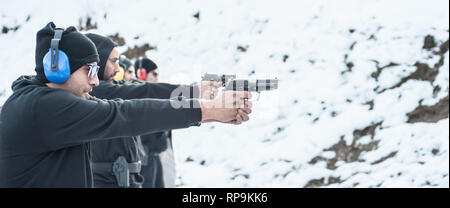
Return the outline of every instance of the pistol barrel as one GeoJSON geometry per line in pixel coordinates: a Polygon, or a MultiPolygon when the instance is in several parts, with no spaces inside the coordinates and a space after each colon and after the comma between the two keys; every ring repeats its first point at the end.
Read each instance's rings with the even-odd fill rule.
{"type": "Polygon", "coordinates": [[[266,79],[262,80],[252,80],[254,81],[248,80],[231,80],[226,84],[225,89],[226,90],[239,91],[246,91],[255,92],[268,91],[278,89],[278,79],[266,79]]]}

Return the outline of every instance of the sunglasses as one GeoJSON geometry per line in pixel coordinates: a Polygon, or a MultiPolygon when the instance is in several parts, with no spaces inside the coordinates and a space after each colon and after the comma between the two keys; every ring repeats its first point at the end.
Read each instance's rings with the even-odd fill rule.
{"type": "Polygon", "coordinates": [[[100,67],[97,65],[91,64],[87,64],[85,65],[89,67],[89,70],[88,77],[92,79],[98,72],[100,67]]]}

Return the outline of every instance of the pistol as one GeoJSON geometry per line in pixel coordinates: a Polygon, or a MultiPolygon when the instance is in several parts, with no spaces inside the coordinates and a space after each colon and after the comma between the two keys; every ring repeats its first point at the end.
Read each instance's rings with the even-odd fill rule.
{"type": "Polygon", "coordinates": [[[211,81],[220,82],[222,85],[223,86],[231,80],[236,79],[236,75],[232,75],[218,74],[211,74],[205,73],[203,77],[202,75],[202,81],[211,81]]]}

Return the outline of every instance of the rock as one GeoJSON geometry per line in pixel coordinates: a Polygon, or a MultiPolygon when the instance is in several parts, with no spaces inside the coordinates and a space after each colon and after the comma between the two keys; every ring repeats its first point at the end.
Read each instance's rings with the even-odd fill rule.
{"type": "Polygon", "coordinates": [[[437,45],[433,36],[429,35],[427,35],[424,40],[424,42],[423,49],[427,49],[429,50],[437,46],[437,45]]]}
{"type": "Polygon", "coordinates": [[[447,97],[442,98],[439,102],[434,105],[430,106],[424,106],[420,105],[410,113],[407,113],[408,118],[407,123],[415,123],[420,122],[435,123],[443,119],[448,118],[449,114],[449,95],[445,96],[447,97]]]}

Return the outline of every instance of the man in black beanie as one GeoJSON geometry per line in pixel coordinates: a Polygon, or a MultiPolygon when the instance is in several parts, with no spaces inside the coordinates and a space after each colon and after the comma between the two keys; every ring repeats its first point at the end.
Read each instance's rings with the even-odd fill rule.
{"type": "MultiPolygon", "coordinates": [[[[0,120],[0,187],[92,187],[92,180],[90,143],[94,141],[111,140],[120,137],[129,137],[172,129],[185,128],[212,121],[229,122],[237,118],[248,120],[248,115],[251,111],[251,103],[247,103],[244,98],[250,98],[249,93],[228,93],[211,101],[181,98],[176,100],[165,99],[103,100],[90,96],[89,91],[98,84],[98,79],[95,66],[99,60],[95,46],[89,39],[72,27],[67,28],[63,33],[59,49],[69,56],[71,71],[69,78],[63,83],[59,84],[49,82],[42,69],[43,56],[50,47],[50,42],[55,33],[55,25],[51,22],[37,33],[36,54],[36,76],[21,76],[12,85],[13,93],[3,105],[0,120]],[[163,115],[156,120],[153,115],[163,115]],[[235,96],[242,99],[229,99],[235,96]],[[242,106],[245,111],[237,110],[242,106]],[[231,104],[233,108],[225,108],[231,104]],[[220,107],[222,102],[227,103],[220,107]]],[[[113,169],[124,169],[120,165],[113,169]]]]}
{"type": "Polygon", "coordinates": [[[124,72],[123,76],[123,80],[128,83],[133,83],[133,80],[136,80],[135,71],[135,69],[133,63],[127,58],[123,55],[122,54],[119,58],[119,65],[123,68],[124,72]]]}
{"type": "MultiPolygon", "coordinates": [[[[85,35],[92,40],[96,46],[100,56],[99,82],[99,86],[94,88],[91,94],[99,98],[108,99],[114,99],[118,98],[123,99],[155,98],[162,99],[170,99],[173,91],[177,89],[181,91],[180,97],[190,98],[209,97],[201,95],[210,93],[215,86],[212,82],[203,83],[201,87],[194,85],[174,85],[165,83],[134,82],[130,84],[123,82],[117,82],[112,79],[116,72],[118,72],[119,64],[114,61],[119,60],[119,55],[118,50],[112,40],[107,37],[90,33],[85,35]],[[100,76],[103,71],[104,76],[100,76]]],[[[124,183],[121,182],[116,173],[112,172],[110,166],[114,164],[118,159],[124,157],[127,162],[131,164],[146,162],[140,160],[145,158],[145,153],[139,137],[130,138],[124,137],[120,139],[94,142],[92,146],[92,155],[94,178],[94,185],[97,187],[124,187],[124,183]]],[[[133,172],[129,173],[129,186],[125,187],[141,187],[143,181],[140,172],[133,172]]],[[[241,117],[239,113],[233,123],[240,124],[246,116],[241,117]]],[[[163,112],[156,113],[152,116],[157,120],[165,116],[163,112]]]]}
{"type": "Polygon", "coordinates": [[[148,58],[144,57],[142,57],[135,61],[136,76],[138,79],[149,82],[158,82],[159,78],[159,71],[158,67],[153,61],[148,58]]]}
{"type": "Polygon", "coordinates": [[[104,38],[103,36],[95,34],[89,33],[85,35],[89,38],[89,39],[93,41],[97,48],[100,57],[100,61],[98,65],[100,66],[100,69],[98,73],[98,76],[100,80],[112,81],[116,73],[119,72],[119,64],[118,66],[119,61],[118,52],[110,57],[110,54],[117,45],[117,44],[113,42],[110,38],[104,38]],[[104,70],[107,68],[109,70],[104,70]]]}
{"type": "MultiPolygon", "coordinates": [[[[64,39],[61,39],[59,43],[59,49],[65,52],[69,58],[71,73],[73,73],[82,66],[88,63],[95,62],[97,63],[100,60],[95,45],[81,33],[77,32],[75,27],[68,27],[63,33],[64,39]]],[[[37,36],[35,56],[35,61],[36,65],[35,69],[36,73],[36,79],[43,83],[47,83],[49,82],[44,74],[43,57],[48,51],[50,47],[50,43],[52,39],[54,33],[54,29],[55,25],[51,22],[44,28],[38,32],[37,36]]]]}

